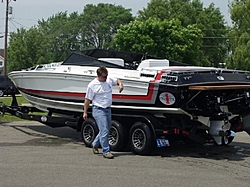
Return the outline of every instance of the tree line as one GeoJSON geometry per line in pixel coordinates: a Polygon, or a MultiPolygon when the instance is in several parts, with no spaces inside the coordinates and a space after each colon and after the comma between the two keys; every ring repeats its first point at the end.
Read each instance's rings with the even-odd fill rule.
{"type": "Polygon", "coordinates": [[[250,17],[250,0],[232,0],[230,6],[231,17],[233,24],[231,27],[227,26],[223,16],[219,9],[212,2],[208,7],[204,7],[200,0],[151,0],[146,8],[139,11],[137,17],[133,16],[130,9],[126,9],[119,5],[100,3],[96,5],[88,4],[83,8],[83,12],[79,14],[76,12],[69,14],[66,12],[60,12],[50,17],[46,20],[39,20],[37,24],[29,29],[20,28],[10,34],[8,49],[8,71],[19,70],[34,66],[35,65],[63,61],[73,51],[97,48],[118,50],[132,52],[137,52],[177,61],[193,65],[204,66],[212,66],[219,67],[226,64],[226,67],[239,69],[250,70],[249,57],[249,25],[250,19],[245,19],[250,17]]]}

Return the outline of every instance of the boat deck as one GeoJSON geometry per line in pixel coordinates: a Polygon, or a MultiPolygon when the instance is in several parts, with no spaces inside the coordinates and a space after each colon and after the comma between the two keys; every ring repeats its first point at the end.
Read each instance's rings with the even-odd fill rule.
{"type": "Polygon", "coordinates": [[[223,90],[238,89],[245,89],[250,88],[250,85],[218,85],[220,86],[216,85],[218,86],[189,86],[189,90],[223,90]]]}

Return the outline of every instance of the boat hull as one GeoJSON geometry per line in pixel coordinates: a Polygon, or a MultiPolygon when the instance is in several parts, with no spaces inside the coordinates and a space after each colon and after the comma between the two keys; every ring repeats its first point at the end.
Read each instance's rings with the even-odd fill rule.
{"type": "MultiPolygon", "coordinates": [[[[8,75],[14,82],[17,87],[26,99],[33,105],[41,110],[46,111],[50,109],[58,109],[68,111],[83,111],[83,106],[84,100],[86,93],[87,86],[89,82],[96,78],[96,74],[85,74],[65,72],[45,71],[22,71],[18,72],[13,72],[8,75]]],[[[125,87],[124,91],[120,94],[117,86],[113,86],[113,103],[126,106],[127,105],[155,105],[156,99],[158,93],[159,83],[152,81],[152,82],[147,78],[142,80],[131,77],[129,79],[121,78],[125,87]]],[[[115,77],[117,77],[117,70],[110,70],[109,73],[115,77]],[[116,73],[111,72],[116,71],[116,73]]],[[[82,69],[83,72],[87,68],[78,67],[77,70],[82,69]]],[[[129,76],[129,73],[125,72],[125,76],[129,76]]]]}
{"type": "MultiPolygon", "coordinates": [[[[244,73],[236,73],[228,71],[219,75],[212,67],[212,70],[199,68],[195,70],[191,68],[192,72],[190,74],[190,68],[186,67],[178,68],[171,67],[160,71],[155,70],[141,73],[135,70],[123,70],[112,68],[108,69],[110,76],[120,78],[123,83],[125,88],[123,92],[119,93],[118,87],[113,86],[113,106],[127,107],[152,108],[156,108],[160,111],[164,108],[172,108],[181,109],[191,116],[203,116],[210,117],[215,116],[221,113],[220,107],[228,108],[227,111],[237,115],[249,108],[250,90],[250,83],[249,76],[244,73]],[[225,77],[225,80],[220,80],[225,77]]],[[[44,111],[55,109],[69,111],[83,111],[83,105],[88,83],[96,77],[96,67],[86,67],[76,66],[72,67],[66,66],[62,66],[54,71],[27,71],[11,72],[9,76],[26,99],[34,106],[44,111]]]]}

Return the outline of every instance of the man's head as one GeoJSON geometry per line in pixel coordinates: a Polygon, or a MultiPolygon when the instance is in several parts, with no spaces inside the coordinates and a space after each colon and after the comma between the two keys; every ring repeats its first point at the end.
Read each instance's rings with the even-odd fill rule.
{"type": "Polygon", "coordinates": [[[102,66],[98,68],[97,71],[97,76],[99,81],[101,82],[105,82],[107,78],[108,74],[108,72],[105,66],[102,66]]]}

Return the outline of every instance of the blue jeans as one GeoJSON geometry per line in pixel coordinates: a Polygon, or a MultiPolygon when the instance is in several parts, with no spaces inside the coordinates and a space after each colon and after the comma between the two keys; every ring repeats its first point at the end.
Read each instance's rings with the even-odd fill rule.
{"type": "Polygon", "coordinates": [[[103,150],[103,154],[106,154],[110,152],[110,147],[108,137],[109,137],[109,133],[111,126],[111,109],[110,107],[105,109],[106,108],[96,107],[98,106],[93,106],[92,109],[92,114],[96,122],[99,129],[99,132],[92,143],[94,147],[99,147],[100,144],[103,150]]]}

